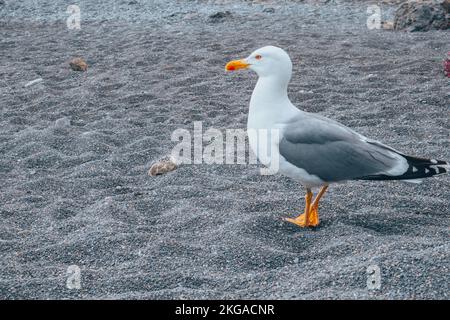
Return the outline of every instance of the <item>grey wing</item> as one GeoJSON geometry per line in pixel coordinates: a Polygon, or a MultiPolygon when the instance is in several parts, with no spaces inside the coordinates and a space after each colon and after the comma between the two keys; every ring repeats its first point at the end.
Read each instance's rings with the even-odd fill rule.
{"type": "Polygon", "coordinates": [[[342,125],[329,119],[305,114],[289,123],[284,129],[282,138],[279,147],[280,155],[293,165],[303,169],[327,182],[334,182],[355,179],[359,179],[369,176],[384,174],[397,174],[406,169],[407,165],[402,156],[389,147],[366,140],[361,135],[342,125]]]}

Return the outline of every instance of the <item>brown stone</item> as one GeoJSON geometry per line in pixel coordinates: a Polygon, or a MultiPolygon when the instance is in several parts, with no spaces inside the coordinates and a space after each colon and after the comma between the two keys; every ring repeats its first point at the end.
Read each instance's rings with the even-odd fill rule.
{"type": "Polygon", "coordinates": [[[82,59],[80,58],[73,58],[69,63],[72,70],[77,71],[86,71],[88,67],[87,63],[82,59]]]}
{"type": "Polygon", "coordinates": [[[383,21],[382,24],[382,29],[389,30],[390,30],[394,29],[394,25],[393,21],[383,21]]]}
{"type": "Polygon", "coordinates": [[[177,166],[172,160],[161,160],[161,161],[154,163],[151,167],[148,172],[148,175],[153,176],[161,175],[174,170],[178,167],[177,166]]]}

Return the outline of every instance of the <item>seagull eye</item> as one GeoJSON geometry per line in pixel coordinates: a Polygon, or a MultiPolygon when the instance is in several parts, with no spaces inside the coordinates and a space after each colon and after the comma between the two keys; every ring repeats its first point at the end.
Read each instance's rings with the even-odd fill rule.
{"type": "Polygon", "coordinates": [[[256,61],[257,60],[261,60],[262,58],[262,56],[258,54],[258,55],[255,56],[256,61]]]}

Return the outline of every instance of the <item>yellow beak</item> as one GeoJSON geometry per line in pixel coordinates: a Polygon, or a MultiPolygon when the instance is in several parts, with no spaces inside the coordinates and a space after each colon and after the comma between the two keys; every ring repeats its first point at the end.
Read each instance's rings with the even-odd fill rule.
{"type": "Polygon", "coordinates": [[[226,64],[225,69],[227,71],[232,71],[240,69],[245,69],[249,67],[250,65],[243,59],[239,60],[235,60],[231,61],[226,64]]]}

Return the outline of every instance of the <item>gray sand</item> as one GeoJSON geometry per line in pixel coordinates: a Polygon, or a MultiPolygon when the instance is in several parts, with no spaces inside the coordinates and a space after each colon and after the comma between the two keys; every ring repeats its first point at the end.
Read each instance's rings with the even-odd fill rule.
{"type": "MultiPolygon", "coordinates": [[[[322,299],[329,298],[448,299],[450,290],[449,175],[427,180],[420,185],[391,182],[352,182],[332,187],[322,203],[320,228],[304,230],[283,222],[281,217],[298,215],[304,203],[302,187],[285,177],[260,175],[258,165],[185,165],[163,176],[149,177],[146,172],[153,162],[169,153],[175,143],[170,141],[171,132],[179,127],[192,130],[194,121],[203,121],[204,128],[245,128],[248,101],[257,76],[249,72],[226,74],[222,69],[228,60],[243,57],[260,46],[271,44],[287,49],[295,65],[290,91],[291,100],[303,110],[321,113],[409,154],[450,160],[449,80],[443,77],[441,61],[449,49],[450,32],[407,33],[366,29],[367,5],[351,3],[320,5],[291,2],[284,5],[238,2],[166,2],[123,1],[113,7],[106,1],[77,1],[82,11],[81,31],[66,29],[66,4],[62,1],[7,1],[0,5],[0,178],[3,186],[0,195],[0,297],[9,299],[30,298],[139,298],[172,299],[183,298],[271,298],[322,299]],[[79,265],[82,277],[80,290],[66,288],[67,266],[79,265]],[[368,291],[366,268],[377,264],[381,270],[381,289],[368,291]],[[90,64],[87,73],[71,71],[67,62],[79,55],[90,64]],[[233,15],[217,22],[208,18],[213,12],[229,10],[233,15]],[[39,78],[43,80],[25,88],[26,83],[39,78]],[[262,11],[268,7],[276,8],[274,13],[262,11]]],[[[384,17],[392,16],[392,7],[382,6],[384,17]]]]}

